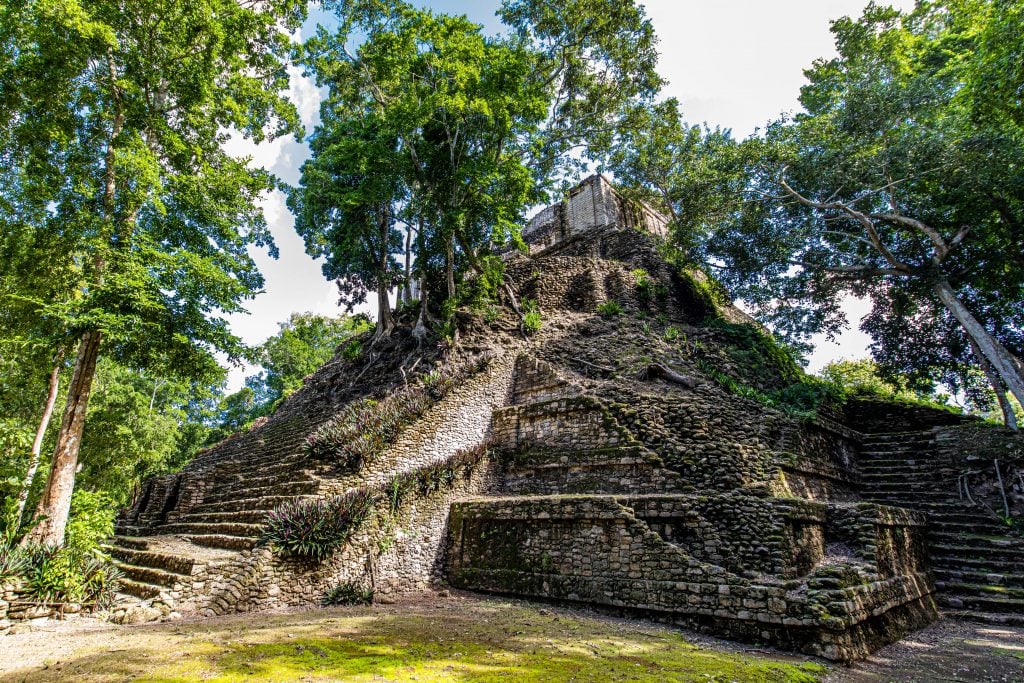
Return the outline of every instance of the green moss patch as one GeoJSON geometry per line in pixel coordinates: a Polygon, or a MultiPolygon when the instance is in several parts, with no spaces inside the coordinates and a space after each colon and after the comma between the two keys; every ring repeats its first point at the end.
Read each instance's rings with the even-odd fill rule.
{"type": "Polygon", "coordinates": [[[289,615],[224,618],[212,621],[147,628],[125,629],[118,635],[116,653],[107,648],[80,651],[47,670],[19,671],[19,680],[55,680],[71,678],[78,681],[125,679],[165,683],[192,681],[467,681],[709,681],[815,683],[827,669],[794,657],[751,655],[691,643],[682,632],[646,623],[588,616],[497,600],[455,599],[426,604],[343,608],[289,615]]]}

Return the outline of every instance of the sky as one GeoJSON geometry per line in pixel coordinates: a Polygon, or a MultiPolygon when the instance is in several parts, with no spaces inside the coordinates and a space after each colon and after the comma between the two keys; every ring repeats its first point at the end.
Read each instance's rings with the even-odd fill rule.
{"type": "MultiPolygon", "coordinates": [[[[680,99],[686,120],[731,129],[735,137],[743,139],[783,113],[797,111],[800,86],[804,83],[803,71],[816,59],[835,55],[829,22],[842,16],[858,16],[868,0],[648,0],[643,3],[659,37],[659,71],[669,82],[663,96],[680,99]]],[[[258,344],[276,332],[293,311],[336,315],[341,313],[334,285],[323,278],[321,264],[306,255],[281,192],[276,191],[264,200],[264,212],[281,254],[276,261],[261,251],[252,252],[265,278],[265,290],[247,305],[248,313],[228,317],[233,330],[248,344],[258,344]]],[[[256,146],[242,139],[233,139],[228,148],[236,155],[252,157],[253,165],[265,167],[290,185],[298,182],[300,164],[308,157],[308,147],[290,137],[256,146]]],[[[832,341],[819,336],[812,340],[816,350],[810,355],[808,369],[815,372],[833,359],[866,357],[870,339],[856,327],[867,310],[865,302],[849,299],[843,304],[852,328],[832,341]]],[[[463,14],[483,25],[488,33],[499,33],[503,27],[494,15],[501,0],[430,0],[419,3],[440,12],[463,14]]],[[[317,122],[321,94],[312,82],[293,69],[290,94],[309,132],[317,122]]],[[[231,370],[227,390],[235,391],[254,368],[238,367],[231,370]]],[[[324,14],[314,11],[302,32],[308,38],[318,21],[330,21],[324,14]]],[[[912,9],[913,0],[890,0],[889,4],[901,9],[912,9]]]]}

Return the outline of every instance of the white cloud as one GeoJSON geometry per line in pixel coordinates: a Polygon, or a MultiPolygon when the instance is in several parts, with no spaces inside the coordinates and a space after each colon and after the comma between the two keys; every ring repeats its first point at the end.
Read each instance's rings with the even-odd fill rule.
{"type": "MultiPolygon", "coordinates": [[[[803,71],[817,58],[834,56],[835,52],[828,22],[843,16],[860,16],[867,0],[789,0],[770,2],[762,0],[647,0],[644,4],[660,39],[660,73],[670,81],[666,95],[680,98],[686,118],[695,123],[705,122],[733,129],[737,136],[744,137],[781,113],[795,110],[798,106],[799,87],[805,82],[803,71]]],[[[901,9],[912,9],[914,0],[890,0],[889,4],[901,9]]]]}

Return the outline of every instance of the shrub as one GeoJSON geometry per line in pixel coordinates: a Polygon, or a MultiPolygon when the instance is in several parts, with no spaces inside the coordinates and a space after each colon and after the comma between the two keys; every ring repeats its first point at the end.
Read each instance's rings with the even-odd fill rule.
{"type": "Polygon", "coordinates": [[[389,512],[392,516],[396,516],[402,504],[409,494],[417,487],[417,483],[415,473],[409,472],[403,472],[393,477],[384,487],[384,493],[387,499],[389,512]]]}
{"type": "Polygon", "coordinates": [[[401,429],[422,415],[435,403],[490,363],[492,356],[484,355],[449,372],[435,371],[421,378],[421,386],[413,385],[399,389],[381,400],[365,399],[350,404],[344,408],[331,420],[306,439],[304,449],[313,458],[333,461],[347,471],[357,471],[382,452],[397,436],[401,429]]]}
{"type": "Polygon", "coordinates": [[[96,550],[100,544],[113,535],[115,518],[117,513],[117,503],[107,494],[78,489],[73,492],[69,522],[67,526],[65,546],[86,553],[96,550]]]}
{"type": "Polygon", "coordinates": [[[3,583],[18,579],[24,576],[29,566],[28,559],[25,554],[17,546],[5,545],[0,546],[0,583],[3,583]]]}
{"type": "Polygon", "coordinates": [[[423,414],[433,401],[422,388],[409,387],[397,391],[383,400],[366,399],[347,406],[331,421],[306,440],[305,449],[312,457],[332,460],[344,469],[357,472],[370,459],[381,452],[397,435],[402,427],[423,414]]]}
{"type": "Polygon", "coordinates": [[[114,603],[117,582],[121,575],[115,566],[104,556],[67,547],[54,547],[43,545],[36,545],[14,550],[22,556],[19,562],[23,597],[33,601],[50,604],[73,603],[106,608],[114,603]]]}
{"type": "Polygon", "coordinates": [[[323,599],[324,606],[341,605],[353,605],[368,604],[372,603],[374,592],[372,588],[363,588],[356,584],[349,582],[344,582],[331,587],[326,593],[323,599]]]}
{"type": "Polygon", "coordinates": [[[670,326],[665,329],[664,334],[664,339],[668,342],[673,342],[677,340],[680,336],[680,330],[674,326],[670,326]]]}
{"type": "Polygon", "coordinates": [[[542,320],[539,306],[536,300],[530,299],[524,299],[521,306],[523,313],[522,325],[524,330],[527,334],[533,334],[540,330],[542,326],[542,320]]]}
{"type": "Polygon", "coordinates": [[[421,495],[428,495],[453,486],[460,477],[467,478],[471,476],[488,452],[489,444],[485,442],[471,448],[458,451],[446,460],[436,462],[411,471],[399,473],[375,489],[361,487],[342,496],[284,503],[268,514],[260,542],[279,555],[322,561],[350,540],[353,533],[368,520],[378,502],[387,502],[389,514],[394,518],[409,494],[415,491],[421,495]]]}
{"type": "Polygon", "coordinates": [[[623,312],[623,308],[616,300],[609,300],[600,304],[596,308],[597,313],[603,317],[608,318],[621,315],[623,312]]]}
{"type": "Polygon", "coordinates": [[[646,300],[650,298],[652,292],[653,284],[648,272],[644,269],[634,269],[632,273],[636,286],[638,295],[641,299],[646,300]]]}
{"type": "Polygon", "coordinates": [[[344,346],[342,350],[342,355],[344,359],[351,362],[356,360],[362,355],[362,344],[357,340],[353,339],[344,346]]]}
{"type": "Polygon", "coordinates": [[[367,489],[359,488],[342,495],[313,500],[306,500],[283,503],[268,514],[261,540],[279,555],[321,561],[347,542],[355,531],[368,519],[375,503],[375,495],[367,489]]]}

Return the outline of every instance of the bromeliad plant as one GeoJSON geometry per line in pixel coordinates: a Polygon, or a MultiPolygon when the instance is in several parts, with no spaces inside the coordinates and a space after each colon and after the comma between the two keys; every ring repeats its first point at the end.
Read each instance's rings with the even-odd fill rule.
{"type": "Polygon", "coordinates": [[[301,500],[282,504],[268,514],[261,541],[279,556],[301,558],[320,563],[347,543],[360,526],[367,522],[379,503],[386,503],[386,508],[380,512],[394,518],[409,495],[415,492],[424,497],[454,486],[459,479],[471,477],[488,453],[488,442],[474,447],[458,451],[448,459],[395,475],[389,480],[374,488],[360,487],[340,496],[313,500],[301,500]]]}
{"type": "Polygon", "coordinates": [[[376,494],[364,488],[359,488],[345,494],[317,500],[304,500],[284,503],[268,514],[261,540],[276,554],[286,557],[294,557],[320,562],[327,558],[340,547],[347,543],[356,530],[370,517],[376,502],[376,494]]]}

